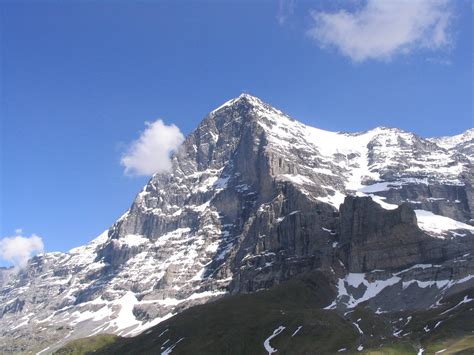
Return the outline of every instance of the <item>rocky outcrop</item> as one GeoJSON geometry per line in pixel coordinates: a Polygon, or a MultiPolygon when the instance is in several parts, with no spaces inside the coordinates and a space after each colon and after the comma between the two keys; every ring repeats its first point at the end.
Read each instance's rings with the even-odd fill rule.
{"type": "MultiPolygon", "coordinates": [[[[26,268],[13,275],[11,270],[0,270],[0,325],[1,351],[14,349],[22,338],[22,349],[40,350],[58,339],[65,341],[101,332],[113,333],[128,336],[136,334],[184,309],[230,293],[254,292],[316,269],[322,270],[335,280],[345,278],[347,274],[384,269],[386,274],[419,263],[437,262],[446,263],[449,259],[472,251],[473,220],[472,157],[465,153],[471,138],[463,138],[462,152],[455,147],[444,147],[408,132],[389,128],[379,128],[359,133],[328,132],[303,125],[255,97],[245,94],[226,103],[208,115],[172,157],[171,173],[154,175],[135,199],[129,210],[108,230],[88,244],[65,253],[46,253],[31,260],[26,268]],[[36,340],[28,343],[31,333],[38,335],[36,340]]],[[[463,272],[452,272],[451,281],[469,272],[471,264],[457,263],[463,272]]],[[[370,276],[380,281],[389,274],[370,276]]]]}
{"type": "Polygon", "coordinates": [[[233,260],[232,267],[234,278],[230,287],[232,292],[250,292],[275,285],[292,277],[321,267],[332,265],[334,261],[335,223],[335,211],[329,205],[313,200],[288,183],[281,183],[277,189],[277,196],[267,204],[261,205],[249,222],[233,260]]]}
{"type": "Polygon", "coordinates": [[[381,196],[386,197],[387,201],[397,204],[407,203],[414,209],[419,209],[431,211],[436,214],[446,216],[450,218],[474,225],[472,219],[474,203],[474,195],[472,187],[469,183],[470,179],[465,179],[465,183],[461,185],[431,184],[412,184],[403,186],[385,191],[381,191],[377,194],[381,196]]]}
{"type": "Polygon", "coordinates": [[[378,269],[397,270],[416,264],[440,262],[473,250],[474,246],[473,240],[470,236],[462,240],[450,240],[436,239],[426,234],[418,227],[415,213],[409,204],[402,204],[394,210],[385,210],[376,203],[369,197],[357,197],[347,196],[340,209],[340,218],[339,229],[342,258],[347,266],[349,272],[366,272],[378,269]]]}

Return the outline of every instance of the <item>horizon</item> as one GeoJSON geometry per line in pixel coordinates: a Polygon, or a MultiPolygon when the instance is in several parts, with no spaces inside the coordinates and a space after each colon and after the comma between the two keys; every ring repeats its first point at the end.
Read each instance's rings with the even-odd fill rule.
{"type": "MultiPolygon", "coordinates": [[[[0,16],[3,36],[1,46],[2,78],[0,166],[1,175],[0,238],[42,238],[34,250],[64,252],[88,242],[112,225],[129,207],[156,167],[140,160],[149,140],[166,157],[212,110],[244,93],[257,97],[305,125],[333,132],[360,133],[380,127],[395,128],[428,138],[459,135],[473,129],[472,4],[467,0],[455,2],[424,2],[426,18],[421,33],[405,34],[401,25],[393,15],[387,27],[400,35],[393,38],[384,33],[384,41],[366,36],[376,24],[367,24],[367,28],[354,28],[351,44],[330,34],[342,30],[329,21],[345,11],[353,17],[382,14],[385,9],[370,9],[370,1],[351,4],[340,2],[251,2],[151,3],[128,4],[103,2],[62,4],[45,2],[2,2],[0,16]]],[[[0,266],[13,264],[0,255],[0,266]]],[[[416,29],[417,17],[406,16],[416,29]]],[[[411,6],[400,1],[400,10],[411,6]]]]}

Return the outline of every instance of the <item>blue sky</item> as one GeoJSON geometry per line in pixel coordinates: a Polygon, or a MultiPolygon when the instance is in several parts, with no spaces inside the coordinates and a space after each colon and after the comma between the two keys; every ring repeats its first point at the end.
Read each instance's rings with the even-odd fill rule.
{"type": "Polygon", "coordinates": [[[124,153],[145,128],[145,122],[161,119],[167,124],[175,124],[185,135],[193,130],[209,111],[244,91],[254,94],[307,124],[330,130],[360,131],[379,126],[393,126],[412,131],[422,136],[452,135],[473,127],[472,2],[468,0],[451,2],[440,0],[420,2],[414,7],[400,0],[392,7],[384,8],[370,1],[153,1],[131,2],[93,1],[73,2],[51,1],[0,1],[1,51],[1,195],[0,238],[35,234],[41,237],[46,251],[64,251],[88,241],[109,227],[128,207],[148,178],[126,175],[120,161],[124,153]]]}

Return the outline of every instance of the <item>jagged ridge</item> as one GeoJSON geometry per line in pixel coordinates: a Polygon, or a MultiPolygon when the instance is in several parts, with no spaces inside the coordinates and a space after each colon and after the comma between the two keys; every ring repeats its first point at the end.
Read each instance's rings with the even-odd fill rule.
{"type": "MultiPolygon", "coordinates": [[[[27,268],[4,285],[0,295],[3,305],[1,321],[4,339],[14,331],[26,338],[32,333],[39,334],[34,345],[40,348],[56,339],[70,339],[100,332],[133,335],[188,307],[228,293],[248,292],[271,286],[301,273],[320,268],[333,270],[335,280],[345,280],[346,271],[367,272],[372,268],[351,266],[351,261],[360,257],[352,235],[342,231],[338,210],[346,195],[370,195],[382,207],[393,210],[403,203],[411,210],[417,209],[418,225],[413,223],[412,232],[435,250],[445,250],[439,258],[427,253],[432,260],[458,255],[470,247],[467,241],[474,230],[471,225],[473,200],[470,156],[450,146],[441,147],[432,140],[425,140],[411,133],[389,128],[379,128],[363,133],[336,133],[305,126],[255,97],[245,94],[226,103],[209,114],[172,157],[172,174],[156,174],[139,194],[129,210],[106,232],[89,244],[66,253],[49,253],[32,259],[27,268]]],[[[393,270],[425,261],[414,249],[406,249],[415,256],[387,266],[393,270]]],[[[458,265],[461,271],[453,276],[462,279],[473,267],[467,259],[458,265]]],[[[422,281],[438,276],[427,266],[422,281]]],[[[373,246],[373,254],[383,259],[379,245],[373,246]]],[[[420,275],[411,273],[407,278],[414,280],[420,275]]],[[[29,341],[25,339],[25,348],[33,348],[29,341]]],[[[369,209],[365,218],[369,218],[374,208],[369,209]]],[[[391,212],[380,209],[381,216],[391,212]]],[[[436,296],[426,302],[437,302],[436,296]]],[[[354,220],[359,211],[348,218],[354,220]]]]}

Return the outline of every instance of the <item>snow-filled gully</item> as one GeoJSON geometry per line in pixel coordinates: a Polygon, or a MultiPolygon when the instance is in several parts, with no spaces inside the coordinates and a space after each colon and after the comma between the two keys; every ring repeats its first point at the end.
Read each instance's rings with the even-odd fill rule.
{"type": "Polygon", "coordinates": [[[284,330],[287,328],[283,326],[279,326],[279,327],[275,329],[271,335],[265,340],[263,345],[268,353],[269,354],[275,353],[278,351],[270,345],[270,341],[277,336],[284,330]]]}

